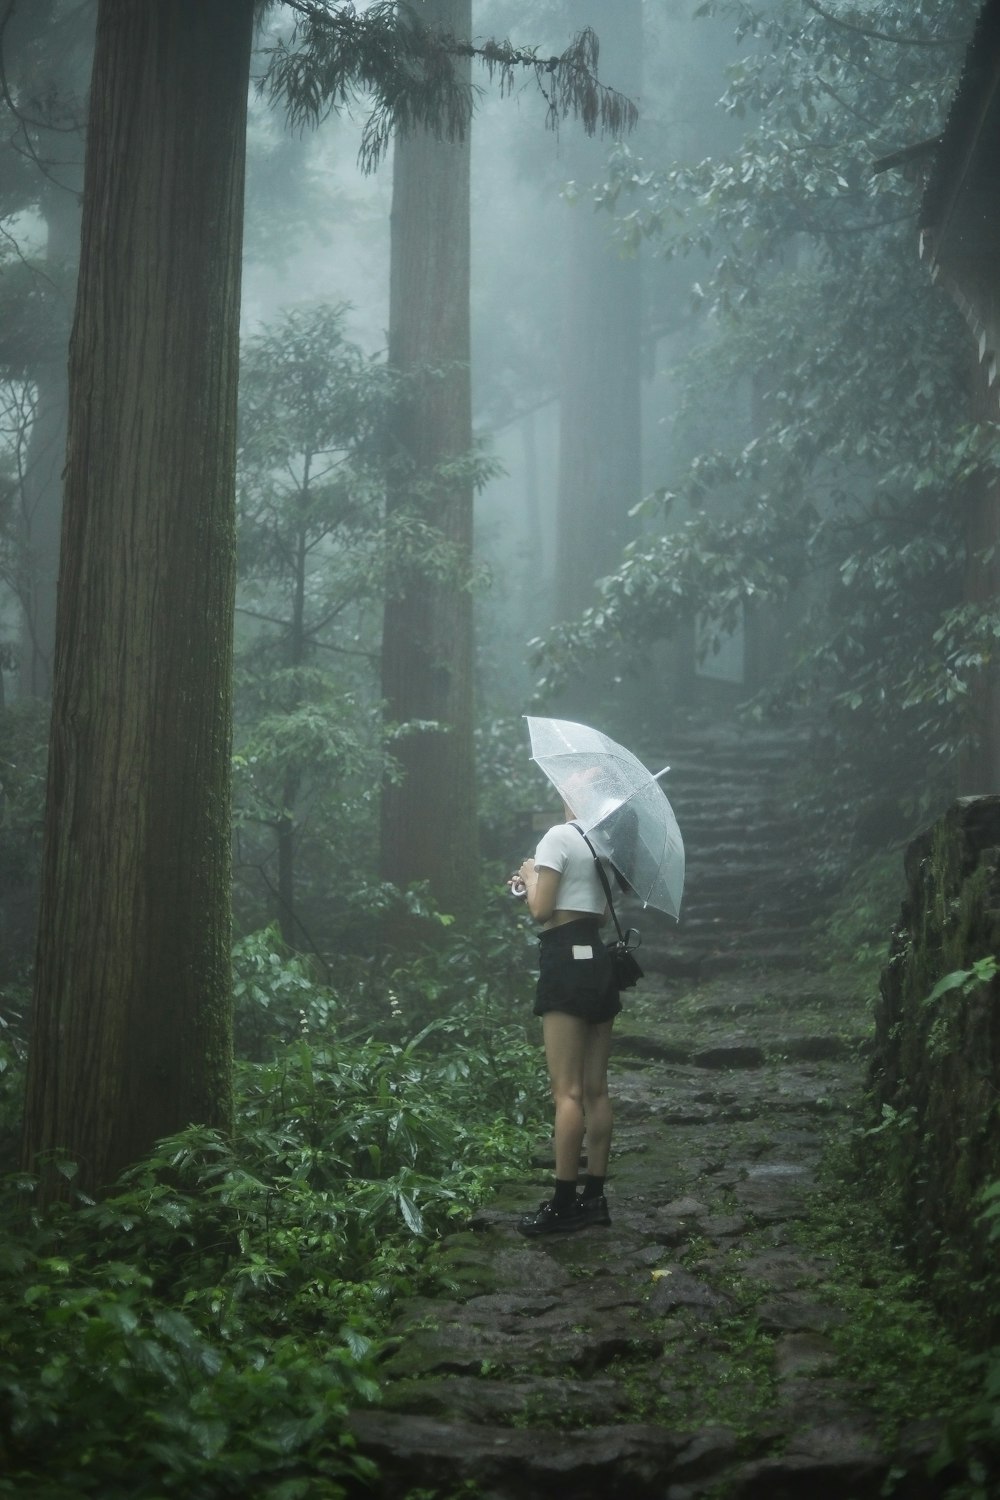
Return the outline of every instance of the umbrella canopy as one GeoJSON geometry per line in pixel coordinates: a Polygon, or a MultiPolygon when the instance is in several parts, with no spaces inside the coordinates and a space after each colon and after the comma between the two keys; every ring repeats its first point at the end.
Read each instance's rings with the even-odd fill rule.
{"type": "Polygon", "coordinates": [[[652,906],[675,917],[679,916],[684,883],[685,861],[683,841],[672,808],[658,781],[632,753],[596,729],[569,721],[526,716],[534,759],[602,853],[606,855],[645,906],[652,906]]]}

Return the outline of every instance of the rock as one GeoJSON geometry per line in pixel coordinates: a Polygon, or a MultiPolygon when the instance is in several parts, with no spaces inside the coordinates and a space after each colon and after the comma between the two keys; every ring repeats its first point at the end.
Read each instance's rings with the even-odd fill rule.
{"type": "Polygon", "coordinates": [[[813,1375],[829,1371],[835,1363],[836,1351],[832,1343],[820,1332],[793,1332],[785,1335],[777,1340],[775,1346],[775,1366],[779,1380],[787,1381],[804,1373],[813,1375]]]}
{"type": "Polygon", "coordinates": [[[733,1193],[741,1209],[756,1223],[779,1223],[801,1214],[803,1198],[813,1186],[812,1174],[799,1164],[772,1163],[752,1166],[747,1180],[739,1184],[733,1193]]]}
{"type": "Polygon", "coordinates": [[[661,1062],[685,1064],[689,1061],[693,1048],[692,1044],[648,1036],[616,1032],[615,1045],[615,1057],[642,1058],[661,1062]]]}
{"type": "Polygon", "coordinates": [[[766,1333],[807,1331],[823,1332],[844,1322],[844,1314],[838,1309],[815,1303],[805,1294],[788,1292],[768,1299],[757,1307],[757,1319],[759,1328],[766,1333]]]}
{"type": "Polygon", "coordinates": [[[668,1265],[652,1271],[653,1288],[649,1298],[649,1308],[656,1314],[667,1314],[681,1308],[704,1312],[722,1307],[726,1299],[678,1265],[668,1265]]]}
{"type": "Polygon", "coordinates": [[[803,1255],[796,1250],[785,1247],[759,1252],[742,1263],[743,1274],[749,1279],[763,1281],[776,1290],[786,1291],[813,1284],[827,1274],[829,1268],[827,1264],[803,1255]]]}
{"type": "Polygon", "coordinates": [[[676,1458],[671,1467],[671,1479],[694,1479],[714,1476],[741,1456],[741,1443],[730,1428],[705,1428],[698,1433],[676,1458]]]}
{"type": "Polygon", "coordinates": [[[727,1044],[723,1044],[692,1054],[691,1061],[693,1065],[704,1069],[723,1070],[761,1067],[766,1059],[761,1047],[748,1043],[732,1042],[727,1044]]]}
{"type": "Polygon", "coordinates": [[[774,1053],[791,1058],[809,1061],[820,1061],[839,1058],[855,1054],[863,1043],[864,1039],[859,1037],[849,1039],[836,1035],[807,1035],[805,1036],[783,1036],[775,1040],[770,1049],[774,1053]]]}
{"type": "Polygon", "coordinates": [[[979,1190],[1000,1177],[1000,1115],[995,1104],[1000,1073],[1000,975],[944,991],[934,1003],[928,1000],[938,981],[952,973],[969,973],[975,964],[1000,952],[1000,795],[960,799],[906,850],[907,890],[881,978],[870,1079],[872,1101],[868,1124],[881,1130],[895,1120],[890,1138],[870,1131],[861,1137],[861,1147],[874,1167],[891,1174],[899,1188],[917,1261],[931,1274],[943,1258],[954,1288],[950,1295],[957,1319],[978,1328],[985,1348],[1000,1335],[1000,1318],[984,1318],[980,1285],[995,1269],[995,1245],[975,1221],[979,1190]],[[955,1264],[954,1247],[962,1246],[962,1263],[955,1264]]]}
{"type": "Polygon", "coordinates": [[[662,1209],[663,1214],[677,1219],[694,1218],[706,1214],[708,1210],[705,1204],[692,1197],[681,1197],[668,1202],[662,1209]]]}
{"type": "Polygon", "coordinates": [[[477,1376],[422,1377],[395,1383],[388,1388],[383,1409],[399,1414],[418,1415],[442,1420],[460,1420],[506,1427],[532,1419],[540,1425],[581,1427],[606,1423],[611,1418],[628,1416],[629,1397],[619,1381],[597,1377],[584,1380],[534,1374],[528,1379],[505,1379],[477,1376]]]}
{"type": "MultiPolygon", "coordinates": [[[[686,993],[681,1017],[698,1043],[675,1038],[665,1002],[662,1047],[656,1002],[636,998],[636,1046],[625,1038],[612,1085],[618,1116],[609,1192],[613,1226],[535,1242],[517,1235],[516,1219],[548,1193],[550,1166],[530,1180],[512,1181],[458,1233],[446,1235],[434,1258],[454,1287],[441,1297],[415,1299],[402,1309],[380,1369],[387,1407],[351,1418],[359,1444],[383,1469],[373,1500],[397,1500],[408,1492],[459,1493],[465,1484],[483,1500],[545,1500],[564,1493],[585,1500],[876,1500],[893,1466],[920,1473],[937,1434],[906,1435],[899,1454],[885,1455],[874,1439],[867,1389],[854,1393],[838,1372],[831,1329],[840,1314],[825,1300],[842,1267],[810,1253],[801,1234],[824,1141],[860,1082],[856,1056],[825,1044],[821,1013],[832,1010],[837,997],[813,985],[814,1014],[801,1014],[807,996],[800,971],[758,982],[743,971],[707,992],[721,1006],[716,1021],[686,993]],[[696,1060],[754,1048],[754,1063],[714,1073],[696,1060]]],[[[861,999],[843,1001],[837,1035],[860,1031],[861,999]]],[[[903,1479],[892,1500],[925,1499],[903,1479]]]]}
{"type": "MultiPolygon", "coordinates": [[[[726,1500],[878,1500],[887,1493],[885,1488],[891,1466],[887,1461],[874,1456],[830,1458],[817,1459],[806,1455],[790,1454],[782,1457],[765,1459],[746,1466],[733,1475],[726,1492],[726,1500]]],[[[895,1500],[905,1500],[906,1492],[895,1486],[891,1492],[895,1500]]]]}
{"type": "Polygon", "coordinates": [[[699,1231],[709,1240],[734,1239],[744,1234],[748,1226],[747,1218],[739,1215],[706,1215],[698,1220],[699,1231]]]}
{"type": "Polygon", "coordinates": [[[431,1418],[370,1411],[351,1414],[349,1428],[361,1452],[378,1463],[381,1478],[373,1493],[385,1500],[396,1500],[412,1488],[415,1474],[419,1474],[423,1485],[453,1493],[464,1481],[476,1484],[478,1494],[506,1500],[549,1500],[570,1482],[573,1495],[604,1500],[662,1500],[663,1480],[691,1439],[655,1426],[626,1425],[570,1431],[504,1429],[463,1421],[441,1422],[431,1418]]]}

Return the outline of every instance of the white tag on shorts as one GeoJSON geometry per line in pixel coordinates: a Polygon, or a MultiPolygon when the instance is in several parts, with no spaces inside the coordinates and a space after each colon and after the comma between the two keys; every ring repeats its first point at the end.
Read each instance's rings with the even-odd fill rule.
{"type": "Polygon", "coordinates": [[[572,945],[572,955],[575,960],[589,960],[594,958],[593,949],[592,945],[572,945]]]}

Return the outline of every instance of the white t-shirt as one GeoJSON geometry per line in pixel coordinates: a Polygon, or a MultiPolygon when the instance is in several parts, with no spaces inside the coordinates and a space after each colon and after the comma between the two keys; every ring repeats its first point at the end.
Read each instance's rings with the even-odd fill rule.
{"type": "Polygon", "coordinates": [[[584,912],[604,916],[606,900],[590,849],[576,826],[570,823],[563,823],[550,828],[543,836],[535,852],[535,864],[556,871],[560,877],[556,900],[557,909],[584,912]]]}

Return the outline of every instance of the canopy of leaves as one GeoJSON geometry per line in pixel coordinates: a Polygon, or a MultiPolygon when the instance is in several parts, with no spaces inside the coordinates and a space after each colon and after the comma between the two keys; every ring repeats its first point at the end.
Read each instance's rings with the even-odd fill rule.
{"type": "Polygon", "coordinates": [[[940,132],[977,12],[974,2],[824,6],[781,0],[766,6],[720,1],[701,8],[732,19],[741,56],[729,69],[722,109],[745,125],[735,150],[700,161],[644,161],[620,147],[599,196],[626,243],[668,258],[697,260],[692,298],[705,317],[706,341],[687,372],[686,396],[675,427],[678,468],[641,508],[646,525],[586,616],[535,645],[545,689],[554,689],[590,652],[654,640],[697,616],[725,631],[762,605],[791,609],[796,631],[789,669],[770,684],[769,700],[833,708],[840,763],[856,773],[860,759],[879,768],[885,786],[918,782],[937,754],[951,755],[970,725],[964,716],[976,670],[994,653],[1000,617],[995,607],[961,608],[962,508],[967,486],[995,473],[1000,459],[994,428],[972,427],[969,418],[970,341],[960,318],[919,262],[916,229],[919,188],[899,173],[873,173],[875,159],[940,132]]]}
{"type": "Polygon", "coordinates": [[[411,461],[392,447],[392,412],[417,389],[443,377],[441,371],[421,368],[400,375],[347,340],[343,305],[297,306],[247,340],[242,353],[238,463],[239,575],[237,602],[236,753],[234,765],[237,907],[241,920],[253,923],[272,917],[278,831],[293,843],[298,917],[314,948],[335,952],[345,899],[338,871],[349,867],[354,885],[374,872],[377,788],[395,772],[388,749],[395,728],[381,724],[378,672],[382,605],[389,575],[401,560],[417,579],[459,578],[468,587],[468,564],[435,522],[434,503],[444,485],[482,482],[490,461],[473,452],[415,475],[411,461]],[[391,479],[408,501],[386,522],[385,495],[391,479]]]}
{"type": "Polygon", "coordinates": [[[302,126],[315,123],[331,111],[369,96],[370,110],[359,155],[366,170],[378,165],[396,129],[407,133],[418,125],[451,140],[465,137],[475,98],[454,67],[457,60],[469,57],[481,63],[505,93],[525,71],[533,74],[548,103],[548,121],[553,128],[569,115],[578,118],[589,135],[599,129],[617,135],[632,128],[638,115],[634,103],[597,81],[598,41],[592,30],[583,30],[560,55],[541,57],[536,50],[490,39],[473,45],[472,39],[446,35],[424,26],[412,6],[381,0],[359,12],[353,4],[333,4],[326,0],[283,0],[298,18],[291,39],[275,43],[262,86],[272,100],[284,100],[292,123],[302,126]]]}

